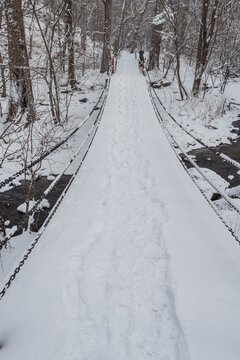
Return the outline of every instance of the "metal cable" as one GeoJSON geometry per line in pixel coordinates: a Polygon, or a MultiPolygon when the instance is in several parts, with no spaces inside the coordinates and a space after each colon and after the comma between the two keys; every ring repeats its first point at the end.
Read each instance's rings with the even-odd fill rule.
{"type": "Polygon", "coordinates": [[[97,119],[92,126],[81,145],[73,155],[70,160],[61,172],[51,183],[34,205],[24,216],[18,224],[18,225],[14,227],[14,232],[11,232],[0,241],[0,250],[2,250],[5,246],[5,249],[9,241],[14,235],[16,232],[20,230],[22,232],[24,229],[24,225],[29,217],[39,210],[41,203],[51,191],[53,188],[59,181],[68,168],[70,167],[73,162],[79,154],[89,138],[95,127],[98,116],[97,119]]]}
{"type": "Polygon", "coordinates": [[[155,103],[151,92],[151,88],[149,87],[149,93],[152,104],[159,123],[165,130],[167,140],[177,156],[180,162],[189,175],[192,180],[214,211],[240,246],[240,238],[236,232],[231,228],[222,215],[218,209],[208,198],[204,192],[200,187],[184,163],[183,160],[176,151],[177,147],[191,163],[194,167],[200,174],[204,180],[208,182],[211,187],[218,192],[231,207],[240,215],[240,210],[232,201],[228,196],[218,189],[214,183],[209,179],[205,175],[198,166],[188,155],[181,147],[171,133],[164,122],[162,117],[155,103]]]}
{"type": "MultiPolygon", "coordinates": [[[[46,228],[50,222],[57,210],[64,198],[72,183],[80,169],[90,149],[99,127],[102,116],[105,106],[107,98],[107,92],[106,90],[106,95],[104,99],[103,105],[99,113],[98,120],[97,120],[95,129],[91,140],[78,167],[77,169],[71,178],[69,182],[62,193],[54,207],[52,209],[44,223],[33,242],[17,266],[0,292],[0,302],[5,295],[7,291],[25,263],[34,249],[46,228]]],[[[108,91],[110,84],[111,78],[110,76],[106,85],[106,89],[108,91]]]]}
{"type": "MultiPolygon", "coordinates": [[[[97,122],[103,106],[103,104],[102,105],[98,114],[98,115],[91,128],[80,147],[72,157],[63,170],[57,176],[52,182],[47,189],[43,192],[42,196],[38,199],[34,205],[25,215],[9,234],[3,238],[0,242],[0,250],[2,250],[5,246],[5,249],[9,241],[14,235],[17,231],[23,232],[22,231],[24,230],[24,226],[27,220],[32,215],[37,211],[39,210],[39,207],[42,201],[50,192],[53,188],[58,182],[62,176],[70,166],[74,160],[78,155],[87,141],[91,134],[97,122]]],[[[85,118],[83,122],[79,125],[79,128],[86,122],[88,118],[85,118]]],[[[104,103],[106,95],[105,93],[105,96],[103,100],[103,103],[104,103]]],[[[99,99],[99,100],[102,98],[102,94],[99,99]]],[[[100,101],[97,102],[98,105],[100,101]]],[[[87,116],[90,116],[91,112],[90,114],[87,116]]]]}
{"type": "MultiPolygon", "coordinates": [[[[238,169],[240,169],[240,163],[239,163],[235,160],[232,159],[226,155],[217,151],[206,144],[201,140],[196,137],[191,133],[173,117],[166,108],[159,97],[155,89],[151,87],[158,101],[168,115],[174,122],[179,127],[188,135],[191,137],[202,146],[206,148],[211,152],[220,158],[221,160],[226,161],[237,168],[238,169]]],[[[150,82],[151,82],[151,79],[148,71],[147,70],[148,77],[150,82]]]]}
{"type": "Polygon", "coordinates": [[[98,105],[102,98],[105,91],[105,89],[104,88],[97,102],[94,106],[90,113],[87,115],[80,125],[75,128],[68,136],[57,144],[55,146],[44,153],[39,157],[26,166],[22,169],[3,181],[0,182],[0,189],[10,183],[21,175],[25,173],[29,170],[34,166],[39,163],[48,156],[55,151],[64,144],[82,127],[87,121],[93,113],[94,111],[98,109],[98,105]]]}

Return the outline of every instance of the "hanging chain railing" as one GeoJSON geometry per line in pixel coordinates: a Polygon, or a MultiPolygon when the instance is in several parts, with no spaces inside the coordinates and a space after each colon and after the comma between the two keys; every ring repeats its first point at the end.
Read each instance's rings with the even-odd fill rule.
{"type": "Polygon", "coordinates": [[[170,132],[159,111],[152,95],[152,89],[149,85],[149,89],[148,87],[150,97],[157,119],[159,123],[162,127],[166,135],[167,140],[177,156],[182,165],[204,197],[217,215],[240,246],[240,238],[238,234],[230,226],[224,218],[219,210],[207,196],[198,184],[196,180],[187,167],[184,162],[180,155],[177,153],[176,149],[179,149],[184,156],[192,165],[198,172],[201,176],[214,190],[218,192],[227,203],[233,209],[240,215],[240,208],[234,203],[230,197],[223,192],[207,177],[196,163],[191,158],[185,151],[170,132]]]}

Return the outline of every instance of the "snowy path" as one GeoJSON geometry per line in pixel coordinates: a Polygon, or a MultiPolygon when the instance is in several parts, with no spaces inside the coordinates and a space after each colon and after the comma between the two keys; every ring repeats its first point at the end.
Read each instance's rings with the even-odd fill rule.
{"type": "Polygon", "coordinates": [[[148,96],[145,80],[139,73],[133,58],[123,53],[117,74],[113,76],[105,111],[100,128],[84,166],[34,252],[0,304],[0,355],[5,360],[78,360],[217,360],[238,360],[240,355],[240,344],[238,340],[240,313],[238,306],[240,299],[240,250],[182,168],[168,144],[157,121],[148,96]]]}

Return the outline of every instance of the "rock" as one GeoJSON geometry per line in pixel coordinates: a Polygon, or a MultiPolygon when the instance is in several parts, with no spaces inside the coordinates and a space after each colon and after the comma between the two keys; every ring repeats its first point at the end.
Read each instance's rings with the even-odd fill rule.
{"type": "Polygon", "coordinates": [[[221,197],[222,196],[218,193],[214,193],[211,198],[211,201],[215,201],[220,199],[221,197]]]}
{"type": "Polygon", "coordinates": [[[171,84],[171,82],[164,82],[166,83],[162,82],[162,86],[165,87],[172,85],[171,84]]]}
{"type": "Polygon", "coordinates": [[[86,98],[81,98],[83,99],[79,99],[79,102],[85,103],[89,100],[86,98]]]}
{"type": "Polygon", "coordinates": [[[171,84],[171,82],[165,82],[161,80],[161,81],[150,82],[150,86],[154,88],[158,88],[170,86],[171,84]]]}

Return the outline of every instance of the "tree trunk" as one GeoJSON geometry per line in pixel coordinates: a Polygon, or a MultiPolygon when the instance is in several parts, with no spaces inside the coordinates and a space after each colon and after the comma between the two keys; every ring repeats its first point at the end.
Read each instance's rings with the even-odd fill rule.
{"type": "Polygon", "coordinates": [[[142,18],[141,14],[138,15],[137,23],[135,27],[133,38],[132,46],[130,52],[132,54],[134,53],[137,47],[137,41],[139,29],[142,18]]]}
{"type": "Polygon", "coordinates": [[[178,85],[181,98],[182,101],[184,98],[184,93],[187,98],[187,92],[183,85],[181,78],[180,71],[180,63],[181,65],[180,59],[180,55],[178,51],[176,53],[176,58],[177,62],[176,66],[176,70],[178,85]]]}
{"type": "Polygon", "coordinates": [[[112,0],[103,0],[104,6],[105,19],[104,24],[104,37],[103,50],[101,66],[100,72],[103,73],[108,72],[109,70],[110,63],[111,59],[111,35],[112,15],[112,0]]]}
{"type": "Polygon", "coordinates": [[[75,69],[75,57],[74,36],[74,31],[73,10],[73,0],[66,0],[66,29],[67,31],[66,35],[68,47],[68,82],[73,90],[74,87],[75,89],[76,84],[75,69]]]}
{"type": "Polygon", "coordinates": [[[120,50],[120,46],[122,38],[123,33],[124,21],[126,9],[126,0],[123,0],[122,2],[122,6],[120,20],[119,29],[118,27],[116,38],[114,47],[114,51],[115,55],[117,55],[119,50],[120,50]]]}
{"type": "Polygon", "coordinates": [[[209,6],[210,0],[202,0],[202,14],[200,26],[198,45],[195,72],[193,87],[192,91],[195,96],[198,94],[203,74],[206,68],[208,62],[209,46],[214,34],[214,30],[216,22],[216,15],[219,3],[219,0],[215,0],[210,20],[210,24],[208,24],[208,18],[209,6]]]}
{"type": "MultiPolygon", "coordinates": [[[[150,51],[149,57],[149,61],[148,70],[150,71],[156,68],[157,69],[159,69],[159,63],[160,49],[161,37],[160,33],[162,29],[162,25],[160,24],[156,25],[152,24],[151,46],[150,51]]],[[[159,0],[156,0],[155,12],[155,16],[161,11],[160,8],[160,4],[159,0]]]]}
{"type": "Polygon", "coordinates": [[[1,74],[2,82],[1,97],[5,98],[7,96],[6,87],[5,69],[4,67],[3,60],[1,52],[0,53],[0,58],[1,74]]]}
{"type": "Polygon", "coordinates": [[[80,18],[81,36],[81,48],[82,66],[82,75],[84,75],[85,71],[86,53],[86,49],[87,33],[86,14],[86,4],[85,0],[82,0],[81,5],[80,14],[80,18]]]}
{"type": "Polygon", "coordinates": [[[26,45],[25,32],[22,9],[22,0],[9,0],[5,2],[5,6],[8,35],[8,51],[9,59],[10,81],[9,107],[8,116],[8,120],[13,120],[15,117],[19,108],[24,112],[27,110],[27,123],[29,123],[35,119],[35,112],[31,78],[28,55],[26,45]]]}
{"type": "Polygon", "coordinates": [[[148,6],[149,0],[145,0],[145,3],[144,3],[142,8],[140,9],[139,10],[136,3],[135,8],[135,18],[137,19],[135,24],[136,24],[134,31],[132,46],[130,52],[130,53],[134,53],[137,47],[137,42],[139,30],[141,25],[143,21],[143,18],[148,6]]]}
{"type": "MultiPolygon", "coordinates": [[[[2,82],[1,97],[3,97],[3,98],[7,96],[6,87],[5,69],[3,62],[3,60],[2,55],[0,50],[0,60],[1,74],[2,82]]],[[[0,30],[2,30],[2,16],[3,6],[4,5],[0,4],[0,30]]]]}

